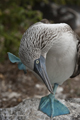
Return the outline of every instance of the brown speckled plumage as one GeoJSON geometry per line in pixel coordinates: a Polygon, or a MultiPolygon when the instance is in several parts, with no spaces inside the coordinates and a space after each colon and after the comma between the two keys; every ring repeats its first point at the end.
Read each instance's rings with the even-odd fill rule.
{"type": "Polygon", "coordinates": [[[80,38],[77,34],[76,36],[77,40],[78,40],[77,51],[76,58],[76,62],[74,72],[72,76],[70,77],[73,78],[80,74],[80,38]]]}

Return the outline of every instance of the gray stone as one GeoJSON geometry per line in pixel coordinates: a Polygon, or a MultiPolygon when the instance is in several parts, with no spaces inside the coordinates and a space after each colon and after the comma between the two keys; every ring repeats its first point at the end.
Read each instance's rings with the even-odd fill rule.
{"type": "Polygon", "coordinates": [[[50,118],[45,114],[39,111],[38,108],[40,100],[41,99],[35,98],[33,99],[27,99],[22,102],[16,106],[11,108],[6,108],[0,109],[0,120],[80,120],[80,98],[79,98],[68,100],[67,101],[59,99],[59,100],[69,108],[70,112],[70,114],[58,116],[51,119],[52,118],[50,118]]]}

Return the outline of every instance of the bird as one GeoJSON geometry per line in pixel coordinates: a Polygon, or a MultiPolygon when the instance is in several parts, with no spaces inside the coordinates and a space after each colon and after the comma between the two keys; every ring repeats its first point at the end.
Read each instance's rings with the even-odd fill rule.
{"type": "Polygon", "coordinates": [[[53,15],[54,13],[55,22],[59,23],[60,21],[60,23],[63,22],[64,22],[70,25],[73,30],[76,30],[80,25],[80,16],[79,12],[78,12],[75,10],[66,6],[60,6],[56,11],[56,16],[53,11],[53,15]]]}
{"type": "Polygon", "coordinates": [[[63,104],[58,100],[55,98],[56,90],[58,86],[64,84],[62,83],[68,79],[68,78],[72,78],[78,75],[79,75],[80,71],[80,40],[79,36],[75,33],[69,25],[65,23],[51,23],[46,19],[42,19],[42,20],[30,26],[23,35],[20,43],[19,52],[19,58],[12,54],[13,53],[8,52],[8,55],[11,62],[13,63],[17,62],[18,64],[18,68],[25,71],[25,73],[27,69],[31,70],[34,73],[43,81],[50,93],[50,94],[41,98],[38,111],[39,110],[41,111],[50,117],[53,117],[66,114],[70,114],[70,110],[63,104]]]}
{"type": "Polygon", "coordinates": [[[43,18],[47,18],[47,19],[55,22],[56,23],[62,23],[60,22],[65,23],[66,23],[70,25],[73,30],[77,30],[80,26],[80,10],[78,6],[63,5],[59,5],[53,2],[50,2],[49,0],[49,4],[48,4],[41,2],[40,4],[36,4],[33,8],[35,10],[40,10],[43,14],[43,18]]]}

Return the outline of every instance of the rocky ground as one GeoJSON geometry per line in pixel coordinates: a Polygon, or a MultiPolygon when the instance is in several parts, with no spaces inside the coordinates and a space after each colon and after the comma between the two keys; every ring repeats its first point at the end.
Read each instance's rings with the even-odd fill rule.
{"type": "Polygon", "coordinates": [[[40,99],[36,98],[32,99],[26,99],[21,102],[21,103],[14,107],[8,108],[6,108],[0,109],[0,120],[80,120],[80,98],[68,100],[67,101],[60,99],[58,100],[62,103],[67,106],[70,112],[70,113],[65,115],[61,115],[51,118],[45,114],[38,110],[39,105],[40,101],[40,99]]]}
{"type": "MultiPolygon", "coordinates": [[[[0,108],[4,108],[11,107],[15,106],[26,98],[31,98],[35,97],[36,98],[40,98],[45,95],[49,93],[48,92],[44,84],[42,84],[44,83],[40,81],[29,71],[27,71],[27,74],[24,74],[24,72],[19,70],[18,69],[16,64],[13,64],[8,61],[5,62],[1,64],[0,65],[0,108]]],[[[57,94],[55,95],[59,98],[65,98],[63,99],[72,98],[79,98],[80,96],[80,78],[79,76],[74,79],[67,80],[62,86],[58,87],[57,94]]]]}

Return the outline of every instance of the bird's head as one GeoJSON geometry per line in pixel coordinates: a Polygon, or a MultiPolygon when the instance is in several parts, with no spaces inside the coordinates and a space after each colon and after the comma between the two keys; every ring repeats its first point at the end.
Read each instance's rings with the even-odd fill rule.
{"type": "Polygon", "coordinates": [[[41,43],[41,40],[39,34],[40,34],[40,30],[39,30],[40,28],[36,25],[40,25],[42,21],[42,23],[47,23],[47,24],[49,23],[48,20],[45,19],[40,22],[33,25],[29,28],[28,29],[24,34],[21,40],[19,51],[19,55],[22,62],[27,68],[35,72],[43,81],[47,87],[50,92],[53,93],[53,89],[47,74],[46,67],[46,57],[47,51],[45,52],[43,52],[41,46],[44,47],[44,43],[41,43]]]}
{"type": "Polygon", "coordinates": [[[35,49],[31,50],[31,48],[27,48],[24,43],[24,48],[22,44],[21,43],[19,50],[19,55],[22,62],[26,67],[37,74],[42,80],[43,81],[50,92],[53,93],[53,89],[47,74],[46,67],[46,55],[41,55],[41,53],[40,49],[33,48],[35,49]]]}

